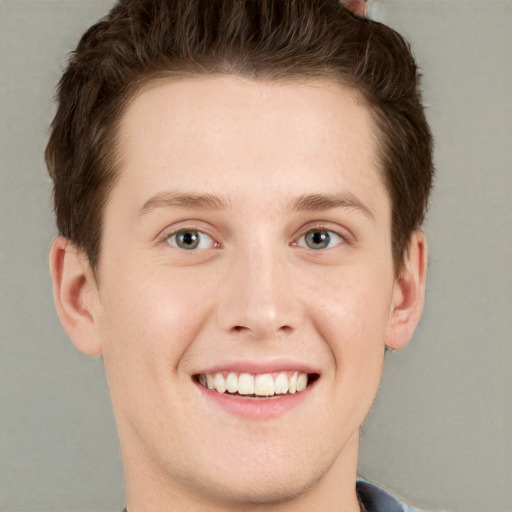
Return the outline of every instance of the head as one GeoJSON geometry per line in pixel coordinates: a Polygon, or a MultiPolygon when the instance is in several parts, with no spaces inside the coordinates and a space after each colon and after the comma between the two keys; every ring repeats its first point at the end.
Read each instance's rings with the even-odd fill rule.
{"type": "Polygon", "coordinates": [[[392,204],[392,247],[396,272],[400,271],[410,234],[420,227],[426,211],[433,173],[431,136],[424,114],[420,96],[418,71],[408,45],[400,35],[382,24],[353,15],[336,0],[329,1],[251,2],[233,0],[222,2],[152,1],[120,2],[107,17],[89,29],[82,38],[59,84],[58,107],[46,153],[46,161],[54,182],[54,200],[59,232],[86,252],[93,268],[97,266],[101,250],[103,211],[118,174],[117,138],[121,119],[130,102],[146,84],[162,78],[230,74],[258,81],[301,81],[314,78],[330,78],[350,87],[361,95],[375,122],[379,170],[386,185],[392,204]]]}
{"type": "Polygon", "coordinates": [[[55,184],[55,204],[61,237],[54,242],[50,256],[57,308],[63,324],[78,348],[88,354],[103,354],[121,441],[129,504],[135,510],[150,495],[158,508],[181,501],[181,510],[240,510],[242,505],[334,509],[353,500],[359,429],[377,392],[385,347],[400,348],[408,342],[421,314],[426,268],[426,247],[419,226],[424,215],[432,174],[430,137],[419,98],[416,67],[404,39],[386,27],[354,16],[335,1],[212,1],[123,1],[84,35],[59,86],[59,106],[46,156],[55,184]]]}

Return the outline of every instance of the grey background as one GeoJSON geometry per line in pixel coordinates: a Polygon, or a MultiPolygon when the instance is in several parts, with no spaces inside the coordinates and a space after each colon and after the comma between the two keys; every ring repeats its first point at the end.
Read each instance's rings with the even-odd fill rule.
{"type": "MultiPolygon", "coordinates": [[[[388,354],[381,392],[364,428],[359,473],[393,490],[417,506],[458,511],[512,511],[512,345],[511,341],[512,265],[511,197],[512,189],[512,0],[373,0],[372,16],[400,30],[411,42],[424,74],[424,88],[429,118],[436,140],[437,181],[426,228],[430,243],[429,279],[424,317],[411,344],[404,351],[388,354]]],[[[110,7],[110,0],[0,0],[0,235],[0,511],[119,511],[123,504],[122,472],[114,422],[101,361],[78,354],[66,337],[54,312],[47,261],[48,246],[55,232],[50,202],[50,187],[42,157],[53,109],[51,99],[68,51],[74,47],[80,34],[110,7]]]]}

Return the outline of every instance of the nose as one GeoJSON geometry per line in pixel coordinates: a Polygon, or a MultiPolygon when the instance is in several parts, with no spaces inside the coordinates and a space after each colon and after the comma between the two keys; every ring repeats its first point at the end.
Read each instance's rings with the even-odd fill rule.
{"type": "Polygon", "coordinates": [[[262,249],[260,245],[237,256],[228,269],[217,311],[217,323],[224,332],[235,333],[242,333],[253,338],[268,339],[285,334],[291,334],[299,327],[304,318],[304,311],[290,264],[279,250],[262,249]]]}

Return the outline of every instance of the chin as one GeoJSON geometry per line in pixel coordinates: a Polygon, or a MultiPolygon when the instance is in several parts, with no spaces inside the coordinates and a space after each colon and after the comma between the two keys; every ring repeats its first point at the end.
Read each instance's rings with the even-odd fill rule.
{"type": "Polygon", "coordinates": [[[285,478],[282,477],[262,478],[261,471],[254,479],[246,479],[234,482],[232,481],[215,486],[216,491],[213,497],[218,501],[232,504],[247,505],[251,504],[256,505],[266,505],[284,503],[292,501],[304,494],[311,488],[312,488],[318,479],[313,479],[301,480],[299,475],[297,477],[290,475],[285,478]]]}
{"type": "Polygon", "coordinates": [[[248,462],[242,455],[238,467],[229,471],[220,467],[216,468],[216,472],[210,475],[209,481],[196,482],[196,488],[201,487],[204,496],[226,506],[230,505],[236,509],[236,505],[267,505],[291,502],[308,493],[322,478],[329,468],[315,470],[312,464],[305,464],[289,466],[268,467],[268,462],[262,461],[259,465],[257,461],[248,462]]]}

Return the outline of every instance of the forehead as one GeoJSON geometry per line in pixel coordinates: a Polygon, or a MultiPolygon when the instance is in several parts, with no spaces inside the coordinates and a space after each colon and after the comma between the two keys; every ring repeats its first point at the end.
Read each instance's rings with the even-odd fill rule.
{"type": "Polygon", "coordinates": [[[368,108],[358,93],[334,80],[278,81],[258,81],[227,75],[153,81],[132,99],[121,122],[118,143],[120,177],[116,188],[131,189],[141,196],[149,197],[163,189],[183,188],[193,192],[229,195],[243,203],[246,199],[272,197],[270,190],[278,190],[289,196],[303,194],[308,187],[312,193],[347,187],[370,190],[387,196],[382,186],[375,152],[375,127],[368,108]]]}

